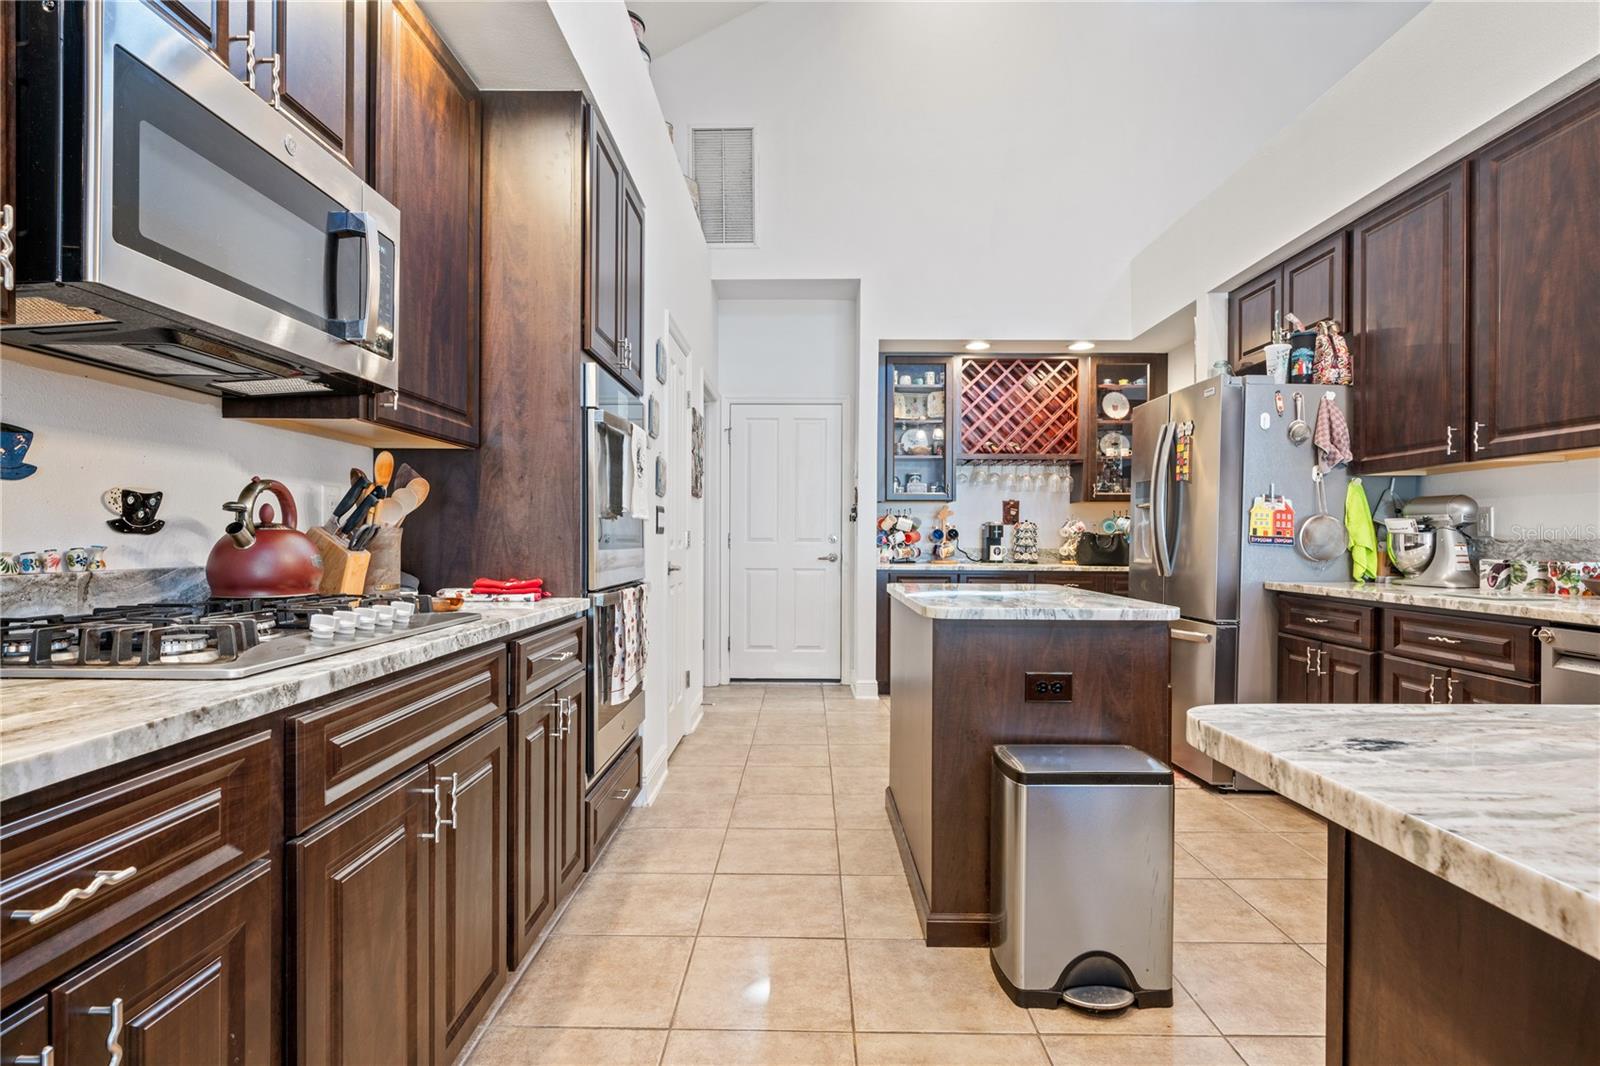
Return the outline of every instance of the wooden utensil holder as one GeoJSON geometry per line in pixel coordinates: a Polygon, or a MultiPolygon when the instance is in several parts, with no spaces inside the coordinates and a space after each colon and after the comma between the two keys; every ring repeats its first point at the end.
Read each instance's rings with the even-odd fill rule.
{"type": "Polygon", "coordinates": [[[354,551],[322,527],[313,527],[308,534],[322,556],[323,566],[320,588],[322,594],[358,595],[363,592],[369,569],[372,554],[366,550],[354,551]]]}
{"type": "Polygon", "coordinates": [[[385,526],[380,528],[367,549],[371,556],[371,561],[367,569],[364,592],[369,593],[392,591],[400,588],[402,530],[395,526],[385,526]]]}

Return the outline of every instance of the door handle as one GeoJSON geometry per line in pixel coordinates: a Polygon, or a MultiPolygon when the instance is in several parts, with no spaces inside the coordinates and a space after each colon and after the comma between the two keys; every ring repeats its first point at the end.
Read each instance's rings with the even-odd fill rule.
{"type": "Polygon", "coordinates": [[[54,1066],[54,1052],[53,1045],[45,1044],[36,1055],[19,1055],[10,1060],[18,1066],[54,1066]]]}
{"type": "Polygon", "coordinates": [[[441,838],[444,825],[441,788],[443,783],[436,781],[429,789],[419,790],[426,793],[431,792],[433,799],[433,829],[431,833],[420,833],[420,839],[437,842],[441,838]]]}
{"type": "Polygon", "coordinates": [[[819,561],[837,562],[841,556],[836,552],[830,552],[830,553],[816,557],[819,561]]]}
{"type": "Polygon", "coordinates": [[[1172,629],[1171,634],[1173,639],[1178,641],[1203,644],[1210,644],[1213,638],[1210,634],[1180,629],[1172,629]]]}
{"type": "Polygon", "coordinates": [[[683,569],[681,565],[669,563],[667,567],[667,572],[670,574],[679,572],[683,569]]]}
{"type": "Polygon", "coordinates": [[[1431,673],[1428,688],[1428,703],[1436,703],[1435,687],[1437,680],[1437,676],[1431,673]]]}
{"type": "Polygon", "coordinates": [[[121,1032],[123,1025],[123,998],[115,996],[108,1007],[88,1007],[87,1014],[109,1016],[110,1022],[105,1047],[110,1056],[106,1066],[118,1066],[122,1063],[124,1051],[120,1041],[121,1032]]]}
{"type": "Polygon", "coordinates": [[[1447,685],[1447,703],[1454,704],[1454,690],[1458,682],[1456,678],[1452,675],[1447,675],[1446,679],[1447,685]]]}

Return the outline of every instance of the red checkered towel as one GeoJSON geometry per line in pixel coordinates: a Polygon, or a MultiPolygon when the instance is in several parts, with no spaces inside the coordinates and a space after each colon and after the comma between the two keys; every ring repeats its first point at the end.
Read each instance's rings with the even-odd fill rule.
{"type": "Polygon", "coordinates": [[[1317,450],[1319,465],[1325,474],[1337,466],[1352,461],[1349,429],[1342,411],[1331,394],[1325,394],[1318,405],[1313,436],[1313,442],[1317,450]]]}

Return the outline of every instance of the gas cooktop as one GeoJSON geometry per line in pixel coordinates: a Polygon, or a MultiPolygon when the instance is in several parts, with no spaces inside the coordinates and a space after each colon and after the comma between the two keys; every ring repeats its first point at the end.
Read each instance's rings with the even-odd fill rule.
{"type": "Polygon", "coordinates": [[[255,599],[214,599],[200,605],[150,604],[98,609],[87,615],[55,615],[0,619],[0,677],[44,677],[156,679],[236,679],[478,619],[476,614],[418,611],[411,601],[387,597],[303,596],[255,599]]]}

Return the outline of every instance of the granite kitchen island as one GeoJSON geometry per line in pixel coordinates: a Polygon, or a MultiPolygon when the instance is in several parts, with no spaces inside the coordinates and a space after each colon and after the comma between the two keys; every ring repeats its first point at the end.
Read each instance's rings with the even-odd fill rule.
{"type": "Polygon", "coordinates": [[[1177,617],[1177,608],[1066,586],[993,583],[975,586],[907,583],[892,584],[890,771],[886,805],[927,944],[931,946],[983,946],[989,940],[989,824],[992,748],[998,744],[1057,743],[1115,743],[1132,745],[1165,762],[1170,750],[1169,683],[1169,622],[1177,617]]]}
{"type": "Polygon", "coordinates": [[[1545,705],[1218,705],[1192,708],[1186,730],[1189,743],[1329,820],[1327,1064],[1351,1065],[1404,1063],[1600,1063],[1600,707],[1545,705]]]}

